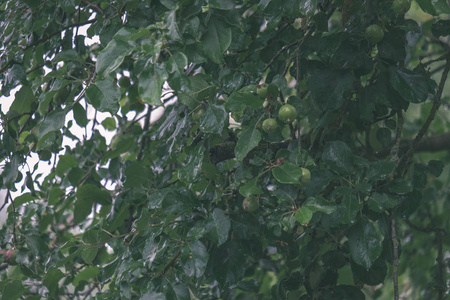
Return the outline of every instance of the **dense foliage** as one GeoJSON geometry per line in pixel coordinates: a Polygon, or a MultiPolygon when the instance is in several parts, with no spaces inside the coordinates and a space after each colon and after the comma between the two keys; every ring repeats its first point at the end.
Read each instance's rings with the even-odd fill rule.
{"type": "Polygon", "coordinates": [[[54,1],[10,0],[0,3],[0,79],[2,95],[15,97],[11,107],[1,115],[0,159],[3,167],[0,183],[7,192],[1,209],[8,210],[8,219],[0,231],[0,291],[3,299],[337,299],[398,299],[399,293],[408,299],[444,299],[448,292],[449,169],[450,121],[447,77],[450,67],[450,7],[446,0],[418,0],[411,5],[407,0],[384,1],[342,0],[76,0],[54,1]]]}

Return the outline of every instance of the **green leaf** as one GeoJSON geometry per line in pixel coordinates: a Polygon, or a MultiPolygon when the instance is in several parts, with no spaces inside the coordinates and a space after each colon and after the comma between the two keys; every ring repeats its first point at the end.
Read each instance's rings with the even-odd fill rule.
{"type": "Polygon", "coordinates": [[[183,42],[183,41],[179,28],[179,24],[176,19],[176,12],[177,11],[173,10],[171,11],[166,13],[165,15],[165,19],[166,25],[168,29],[170,38],[175,41],[179,42],[183,42]]]}
{"type": "Polygon", "coordinates": [[[441,36],[446,36],[450,35],[450,20],[439,20],[435,23],[431,25],[433,26],[431,27],[433,35],[438,38],[441,36]]]}
{"type": "Polygon", "coordinates": [[[228,115],[225,110],[223,105],[214,104],[210,104],[203,115],[201,116],[200,121],[200,129],[205,133],[210,133],[221,134],[224,128],[228,121],[228,115]]]}
{"type": "Polygon", "coordinates": [[[290,184],[300,184],[300,181],[303,173],[301,167],[299,167],[291,163],[285,163],[272,169],[272,173],[275,178],[275,179],[281,183],[290,184]]]}
{"type": "Polygon", "coordinates": [[[32,195],[29,193],[25,193],[19,196],[14,199],[14,205],[16,208],[23,204],[30,202],[37,198],[37,197],[32,195]]]}
{"type": "Polygon", "coordinates": [[[224,10],[229,10],[235,7],[236,3],[232,0],[209,0],[208,3],[209,3],[209,7],[212,8],[224,10]]]}
{"type": "Polygon", "coordinates": [[[82,105],[78,102],[76,102],[73,106],[73,110],[74,118],[77,124],[81,127],[85,127],[88,123],[87,115],[85,110],[82,105]]]}
{"type": "Polygon", "coordinates": [[[243,131],[239,137],[234,150],[236,157],[237,161],[242,161],[252,149],[253,149],[258,145],[261,140],[261,135],[260,131],[253,127],[249,127],[243,131]]]}
{"type": "Polygon", "coordinates": [[[142,295],[139,299],[140,300],[146,300],[150,299],[155,300],[165,300],[167,299],[163,293],[154,292],[153,290],[142,295]]]}
{"type": "Polygon", "coordinates": [[[59,159],[55,172],[58,176],[63,177],[66,171],[73,167],[75,167],[79,164],[75,157],[69,154],[67,154],[59,156],[59,159]]]}
{"type": "Polygon", "coordinates": [[[168,281],[167,279],[164,291],[164,293],[167,299],[182,300],[191,300],[190,296],[189,291],[185,285],[180,284],[173,281],[168,281]]]}
{"type": "Polygon", "coordinates": [[[193,240],[183,246],[182,250],[183,254],[188,258],[184,261],[183,268],[187,276],[191,277],[200,278],[204,273],[208,262],[209,256],[207,249],[201,241],[197,240],[193,240]]]}
{"type": "Polygon", "coordinates": [[[323,110],[332,111],[339,109],[343,105],[344,101],[343,92],[353,89],[354,76],[351,71],[333,70],[317,70],[312,73],[307,83],[316,104],[319,107],[323,110]]]}
{"type": "Polygon", "coordinates": [[[368,200],[368,206],[372,211],[379,212],[383,212],[387,209],[389,209],[395,207],[398,203],[396,199],[386,194],[374,193],[373,193],[368,200]]]}
{"type": "Polygon", "coordinates": [[[376,162],[371,162],[367,173],[367,178],[370,180],[374,180],[374,181],[386,179],[389,174],[393,172],[396,166],[395,163],[388,161],[374,161],[376,162]]]}
{"type": "Polygon", "coordinates": [[[207,26],[207,32],[202,41],[206,55],[214,62],[218,64],[224,64],[223,53],[227,50],[231,43],[232,33],[230,28],[223,22],[216,18],[211,18],[207,26]]]}
{"type": "Polygon", "coordinates": [[[318,211],[323,213],[328,214],[335,212],[337,209],[337,205],[319,196],[315,196],[317,197],[309,197],[303,205],[302,207],[308,208],[309,209],[313,212],[314,212],[318,211]]]}
{"type": "Polygon", "coordinates": [[[215,241],[220,245],[227,241],[231,224],[230,220],[221,209],[215,208],[212,213],[208,227],[208,231],[212,236],[215,241]]]}
{"type": "Polygon", "coordinates": [[[387,273],[386,259],[382,256],[377,259],[369,269],[367,269],[355,263],[351,262],[351,267],[353,275],[355,282],[369,285],[374,286],[381,284],[385,281],[387,273]]]}
{"type": "Polygon", "coordinates": [[[66,112],[63,110],[59,109],[55,109],[49,113],[45,119],[42,123],[39,128],[38,139],[39,139],[38,146],[45,140],[44,136],[45,136],[49,133],[55,131],[59,131],[63,128],[65,120],[66,112]]]}
{"type": "Polygon", "coordinates": [[[397,194],[405,194],[409,193],[413,191],[413,186],[411,181],[410,180],[406,180],[402,178],[395,178],[393,182],[390,183],[389,188],[390,191],[397,194]]]}
{"type": "Polygon", "coordinates": [[[78,188],[78,190],[76,193],[76,198],[74,212],[74,223],[77,224],[81,222],[91,213],[93,204],[98,203],[104,205],[111,204],[112,201],[110,193],[95,186],[90,184],[86,184],[78,188]]]}
{"type": "Polygon", "coordinates": [[[430,160],[427,166],[430,173],[435,177],[439,177],[442,173],[444,168],[444,164],[442,161],[436,160],[430,160]]]}
{"type": "Polygon", "coordinates": [[[134,32],[124,27],[119,30],[114,37],[103,50],[99,52],[97,59],[96,66],[96,71],[99,78],[105,78],[112,72],[117,69],[124,60],[125,57],[130,54],[133,49],[133,45],[130,40],[127,41],[122,38],[125,36],[130,36],[134,32]]]}
{"type": "Polygon", "coordinates": [[[301,224],[302,225],[307,225],[311,219],[314,212],[307,207],[303,206],[301,207],[295,211],[295,215],[294,216],[295,220],[301,224]]]}
{"type": "Polygon", "coordinates": [[[227,287],[240,281],[243,277],[245,273],[246,268],[246,256],[243,250],[243,245],[237,241],[231,240],[217,249],[213,254],[210,260],[212,264],[212,271],[214,276],[217,280],[222,286],[227,287]]]}
{"type": "Polygon", "coordinates": [[[202,77],[197,75],[197,76],[190,77],[186,78],[188,79],[187,85],[181,86],[181,90],[178,94],[180,102],[192,109],[196,108],[205,98],[209,96],[212,86],[207,83],[202,77]]]}
{"type": "Polygon", "coordinates": [[[337,207],[337,211],[339,215],[340,219],[340,222],[344,224],[354,223],[358,213],[362,208],[363,204],[359,202],[358,198],[353,194],[352,195],[352,191],[348,189],[344,189],[344,194],[343,198],[341,202],[337,207]]]}
{"type": "Polygon", "coordinates": [[[405,101],[415,103],[420,103],[426,101],[429,93],[434,92],[428,81],[429,80],[420,74],[410,71],[406,69],[402,69],[395,67],[391,66],[389,69],[389,81],[391,85],[401,96],[405,101]]]}
{"type": "Polygon", "coordinates": [[[251,195],[258,195],[263,193],[263,192],[259,186],[257,185],[258,177],[255,177],[247,182],[239,188],[239,193],[245,197],[249,197],[251,195]]]}
{"type": "Polygon", "coordinates": [[[49,269],[48,269],[44,277],[42,282],[45,287],[47,287],[50,296],[55,297],[57,294],[59,286],[59,282],[64,276],[63,272],[60,269],[56,268],[51,268],[49,269]]]}
{"type": "Polygon", "coordinates": [[[369,269],[376,260],[381,254],[382,250],[382,237],[375,227],[369,220],[363,219],[357,224],[351,227],[348,234],[349,244],[350,251],[352,260],[359,265],[367,269],[369,269]]]}
{"type": "Polygon", "coordinates": [[[124,187],[129,188],[140,188],[148,186],[148,183],[150,178],[149,176],[150,168],[151,167],[143,165],[141,162],[137,161],[129,165],[124,171],[125,177],[124,187]]]}
{"type": "Polygon", "coordinates": [[[139,94],[143,101],[151,105],[158,106],[162,106],[161,96],[163,83],[167,80],[168,76],[164,66],[160,66],[152,64],[146,68],[141,74],[139,78],[139,87],[138,85],[139,94]]]}
{"type": "Polygon", "coordinates": [[[2,173],[3,181],[3,185],[9,187],[15,182],[18,176],[19,172],[19,157],[16,155],[14,155],[9,162],[6,163],[2,173]]]}
{"type": "Polygon", "coordinates": [[[110,77],[101,80],[97,80],[95,84],[91,84],[86,91],[86,97],[88,102],[96,109],[102,112],[109,112],[112,114],[116,114],[119,109],[119,103],[121,94],[120,89],[113,81],[110,77]]]}
{"type": "Polygon", "coordinates": [[[36,97],[35,97],[31,87],[27,85],[23,85],[19,91],[15,94],[15,99],[10,108],[10,110],[15,111],[19,114],[30,112],[37,101],[36,97]]]}
{"type": "Polygon", "coordinates": [[[72,282],[74,286],[78,286],[81,280],[82,281],[88,281],[89,279],[97,277],[99,275],[99,271],[97,267],[93,266],[87,266],[78,273],[76,275],[72,282]]]}
{"type": "Polygon", "coordinates": [[[350,174],[353,169],[353,155],[351,149],[344,142],[340,141],[333,141],[326,144],[322,154],[322,159],[324,163],[328,164],[330,168],[334,171],[339,174],[350,174]]]}
{"type": "Polygon", "coordinates": [[[189,152],[187,160],[184,164],[184,166],[178,170],[178,179],[188,182],[193,182],[199,175],[202,171],[202,167],[205,149],[200,143],[195,148],[190,151],[189,152]]]}
{"type": "Polygon", "coordinates": [[[99,245],[95,245],[93,246],[84,246],[82,251],[81,253],[81,257],[86,264],[92,264],[93,261],[97,255],[100,247],[99,245]]]}
{"type": "Polygon", "coordinates": [[[1,300],[13,300],[18,299],[27,291],[22,284],[22,280],[13,280],[4,285],[1,296],[1,300]]]}
{"type": "Polygon", "coordinates": [[[250,92],[246,91],[236,91],[229,96],[225,105],[226,109],[233,112],[239,112],[243,111],[245,107],[247,107],[255,109],[261,108],[263,105],[264,100],[254,95],[250,92]]]}
{"type": "Polygon", "coordinates": [[[365,300],[366,298],[364,294],[361,290],[361,289],[355,286],[351,285],[340,285],[335,288],[334,287],[334,292],[332,296],[330,294],[330,296],[335,298],[330,298],[328,299],[345,300],[365,300]]]}

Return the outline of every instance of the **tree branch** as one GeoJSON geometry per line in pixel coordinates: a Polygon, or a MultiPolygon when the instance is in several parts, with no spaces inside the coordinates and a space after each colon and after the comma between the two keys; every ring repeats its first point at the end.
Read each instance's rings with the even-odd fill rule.
{"type": "Polygon", "coordinates": [[[427,131],[431,123],[434,119],[437,111],[440,106],[442,94],[446,83],[448,74],[450,70],[450,51],[447,55],[447,58],[444,70],[441,78],[436,96],[434,100],[432,108],[428,117],[424,124],[422,126],[407,152],[401,160],[397,168],[398,173],[402,174],[408,167],[411,161],[411,159],[415,151],[417,146],[427,131]]]}

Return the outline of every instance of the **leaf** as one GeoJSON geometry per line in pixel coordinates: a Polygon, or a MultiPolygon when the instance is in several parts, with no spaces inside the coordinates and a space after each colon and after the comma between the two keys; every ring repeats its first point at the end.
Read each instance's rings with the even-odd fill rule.
{"type": "Polygon", "coordinates": [[[224,10],[229,10],[234,8],[235,6],[235,2],[232,0],[209,0],[209,4],[210,8],[212,8],[224,10]]]}
{"type": "Polygon", "coordinates": [[[56,268],[52,268],[48,269],[43,279],[43,285],[48,288],[49,294],[50,296],[55,297],[57,294],[59,286],[59,282],[63,277],[64,279],[64,275],[60,269],[56,268]]]}
{"type": "Polygon", "coordinates": [[[191,300],[190,296],[189,291],[185,285],[180,284],[173,281],[168,281],[167,279],[165,286],[164,293],[167,299],[180,300],[191,300]]]}
{"type": "Polygon", "coordinates": [[[351,149],[344,142],[340,141],[335,141],[331,142],[327,142],[323,151],[322,155],[322,159],[324,163],[328,164],[330,168],[334,171],[339,174],[351,174],[353,167],[353,155],[351,149]]]}
{"type": "Polygon", "coordinates": [[[313,212],[314,212],[318,211],[323,213],[328,214],[335,212],[337,209],[337,205],[319,196],[315,196],[317,197],[309,197],[303,205],[302,207],[308,208],[309,209],[313,212]]]}
{"type": "Polygon", "coordinates": [[[77,124],[81,127],[85,127],[88,123],[87,115],[85,110],[82,105],[78,102],[76,102],[73,106],[73,112],[74,118],[77,124]]]}
{"type": "Polygon", "coordinates": [[[436,23],[432,24],[432,25],[431,29],[434,36],[438,38],[441,36],[446,36],[450,35],[450,20],[438,20],[436,23]]]}
{"type": "Polygon", "coordinates": [[[228,240],[228,236],[231,225],[231,223],[229,219],[221,209],[215,208],[212,213],[209,224],[208,229],[209,232],[213,237],[219,246],[228,240]]]}
{"type": "Polygon", "coordinates": [[[194,240],[184,245],[182,250],[184,254],[189,258],[184,262],[183,269],[187,276],[191,277],[200,278],[204,273],[208,262],[209,256],[207,249],[201,241],[197,240],[194,240]]]}
{"type": "Polygon", "coordinates": [[[387,273],[387,269],[386,262],[385,258],[381,256],[377,259],[369,269],[367,269],[351,261],[351,268],[355,282],[369,285],[373,286],[381,284],[385,281],[387,273]]]}
{"type": "Polygon", "coordinates": [[[10,108],[10,110],[15,111],[19,114],[30,112],[32,109],[34,104],[37,102],[31,87],[28,85],[23,85],[20,89],[15,95],[15,99],[10,108]]]}
{"type": "Polygon", "coordinates": [[[3,181],[3,185],[9,187],[13,185],[17,178],[19,173],[19,159],[18,155],[13,155],[10,161],[6,163],[2,173],[3,181]]]}
{"type": "Polygon", "coordinates": [[[223,64],[224,62],[223,55],[230,45],[232,36],[231,29],[223,22],[216,18],[211,18],[207,26],[207,32],[202,41],[204,47],[205,55],[209,58],[214,62],[218,64],[223,64]]]}
{"type": "Polygon", "coordinates": [[[181,92],[178,93],[179,98],[180,102],[192,109],[196,108],[210,93],[210,88],[214,88],[205,81],[202,77],[197,75],[198,76],[188,77],[188,84],[181,87],[181,92]]]}
{"type": "Polygon", "coordinates": [[[429,93],[433,92],[433,89],[428,82],[428,79],[420,74],[410,71],[406,69],[402,69],[395,67],[391,66],[389,69],[389,81],[391,85],[401,96],[405,101],[415,103],[420,103],[426,101],[429,93]]]}
{"type": "Polygon", "coordinates": [[[59,160],[57,166],[55,170],[55,173],[62,178],[67,170],[71,169],[70,168],[78,166],[79,163],[78,162],[75,157],[69,154],[67,154],[59,156],[59,160]]]}
{"type": "Polygon", "coordinates": [[[244,276],[246,268],[246,256],[242,248],[242,244],[237,241],[230,240],[230,241],[220,247],[213,253],[210,260],[212,264],[212,271],[214,276],[221,286],[227,287],[240,281],[244,276]]]}
{"type": "Polygon", "coordinates": [[[371,222],[365,219],[363,219],[357,224],[351,227],[348,234],[348,239],[351,256],[352,260],[366,269],[369,269],[380,255],[382,251],[382,237],[371,222]]]}
{"type": "Polygon", "coordinates": [[[89,279],[97,277],[99,275],[99,271],[97,267],[93,266],[87,266],[78,273],[75,276],[75,277],[72,282],[74,286],[78,286],[81,280],[82,281],[88,281],[89,279]]]}
{"type": "Polygon", "coordinates": [[[228,111],[236,112],[240,112],[244,110],[245,107],[247,107],[255,109],[261,108],[263,105],[264,100],[254,95],[250,92],[244,91],[236,91],[231,94],[227,100],[225,106],[228,111]]]}
{"type": "Polygon", "coordinates": [[[87,184],[78,188],[78,190],[76,194],[76,198],[74,212],[74,224],[77,224],[83,221],[92,211],[92,207],[94,203],[98,203],[104,205],[108,205],[112,202],[110,193],[106,190],[102,190],[93,185],[87,184]]]}
{"type": "Polygon", "coordinates": [[[294,217],[296,221],[300,223],[302,225],[307,225],[311,219],[313,214],[313,211],[312,211],[308,208],[304,206],[301,207],[295,211],[295,213],[294,217]]]}
{"type": "Polygon", "coordinates": [[[92,105],[96,109],[102,112],[109,112],[112,114],[116,114],[119,109],[119,103],[121,94],[120,89],[113,81],[110,77],[101,80],[97,80],[95,84],[91,84],[86,91],[86,96],[88,103],[92,105]]]}
{"type": "Polygon", "coordinates": [[[59,131],[63,128],[65,121],[66,112],[63,110],[59,109],[55,109],[49,113],[45,119],[41,124],[39,128],[38,138],[39,140],[38,145],[44,142],[42,141],[45,141],[44,135],[45,136],[49,133],[55,131],[59,131]]]}
{"type": "Polygon", "coordinates": [[[133,44],[130,39],[127,41],[122,37],[127,36],[131,36],[134,31],[133,30],[122,27],[116,34],[103,50],[100,51],[97,58],[96,67],[96,71],[99,78],[105,78],[112,72],[117,69],[124,60],[125,57],[130,54],[133,49],[133,44]]]}
{"type": "Polygon", "coordinates": [[[177,11],[173,10],[168,12],[165,15],[165,19],[166,25],[168,29],[169,35],[172,40],[179,42],[183,42],[183,41],[178,25],[179,24],[176,19],[176,12],[177,11]]]}
{"type": "Polygon", "coordinates": [[[202,171],[203,160],[205,151],[205,148],[199,143],[195,148],[190,151],[188,155],[187,162],[184,163],[183,167],[178,170],[178,179],[188,182],[193,182],[199,175],[202,171]]]}
{"type": "Polygon", "coordinates": [[[263,193],[263,192],[259,186],[257,185],[258,177],[255,177],[247,182],[239,188],[239,193],[245,197],[249,197],[251,195],[258,195],[263,193]]]}
{"type": "Polygon", "coordinates": [[[272,169],[272,174],[275,178],[275,179],[281,183],[290,184],[300,184],[300,181],[303,173],[301,167],[299,167],[291,163],[285,163],[272,169]]]}
{"type": "Polygon", "coordinates": [[[335,70],[315,70],[311,75],[307,83],[308,88],[310,89],[314,100],[313,101],[321,110],[332,111],[339,109],[344,102],[343,92],[353,89],[354,76],[351,71],[335,70]]]}
{"type": "Polygon", "coordinates": [[[228,120],[228,115],[225,110],[223,105],[214,104],[210,104],[203,115],[201,116],[200,121],[200,129],[205,133],[221,134],[228,120]]]}
{"type": "Polygon", "coordinates": [[[372,211],[379,212],[379,213],[383,212],[387,209],[395,207],[398,203],[396,199],[386,194],[374,193],[373,193],[368,200],[368,206],[372,211]]]}
{"type": "Polygon", "coordinates": [[[396,166],[395,163],[388,161],[374,161],[376,162],[371,162],[367,173],[367,178],[370,180],[374,180],[374,181],[386,179],[389,174],[393,172],[396,166]]]}
{"type": "Polygon", "coordinates": [[[140,300],[146,300],[150,299],[155,300],[165,300],[167,299],[163,293],[159,293],[154,291],[150,291],[142,295],[139,299],[140,300]]]}
{"type": "Polygon", "coordinates": [[[168,76],[164,66],[158,66],[152,64],[144,70],[141,74],[139,78],[139,87],[138,85],[139,94],[143,101],[151,105],[158,106],[162,106],[161,96],[163,83],[167,80],[168,76]]]}
{"type": "Polygon", "coordinates": [[[22,284],[22,280],[12,280],[14,281],[10,281],[6,284],[5,284],[1,294],[1,300],[15,300],[20,298],[27,291],[22,284]]]}
{"type": "Polygon", "coordinates": [[[339,213],[340,221],[341,223],[345,224],[354,223],[358,213],[362,208],[363,204],[359,202],[357,197],[353,194],[352,194],[351,190],[345,189],[345,190],[343,198],[341,202],[337,207],[337,212],[339,213]]]}
{"type": "Polygon", "coordinates": [[[253,127],[249,127],[243,131],[239,137],[239,138],[236,144],[234,152],[235,152],[236,158],[238,161],[242,161],[252,149],[253,149],[258,145],[261,140],[261,135],[260,131],[253,127]]]}
{"type": "Polygon", "coordinates": [[[148,185],[149,179],[149,174],[150,168],[151,167],[143,165],[141,162],[137,161],[129,165],[124,171],[125,177],[124,187],[127,188],[140,188],[145,187],[148,185]]]}
{"type": "Polygon", "coordinates": [[[430,173],[435,177],[439,177],[442,173],[444,168],[444,164],[442,161],[436,160],[430,160],[427,166],[430,173]]]}

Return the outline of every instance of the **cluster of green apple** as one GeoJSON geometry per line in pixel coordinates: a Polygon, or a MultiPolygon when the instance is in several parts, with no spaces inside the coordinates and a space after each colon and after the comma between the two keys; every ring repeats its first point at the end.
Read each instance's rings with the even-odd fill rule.
{"type": "MultiPolygon", "coordinates": [[[[289,104],[283,104],[278,111],[278,117],[281,121],[285,123],[290,124],[296,119],[297,115],[297,111],[295,107],[289,104]]],[[[264,83],[258,86],[257,91],[258,95],[263,98],[271,100],[277,97],[278,93],[278,87],[274,84],[270,84],[264,83]]],[[[265,132],[270,133],[276,131],[278,125],[277,121],[273,118],[266,118],[262,124],[262,128],[265,132]]]]}

